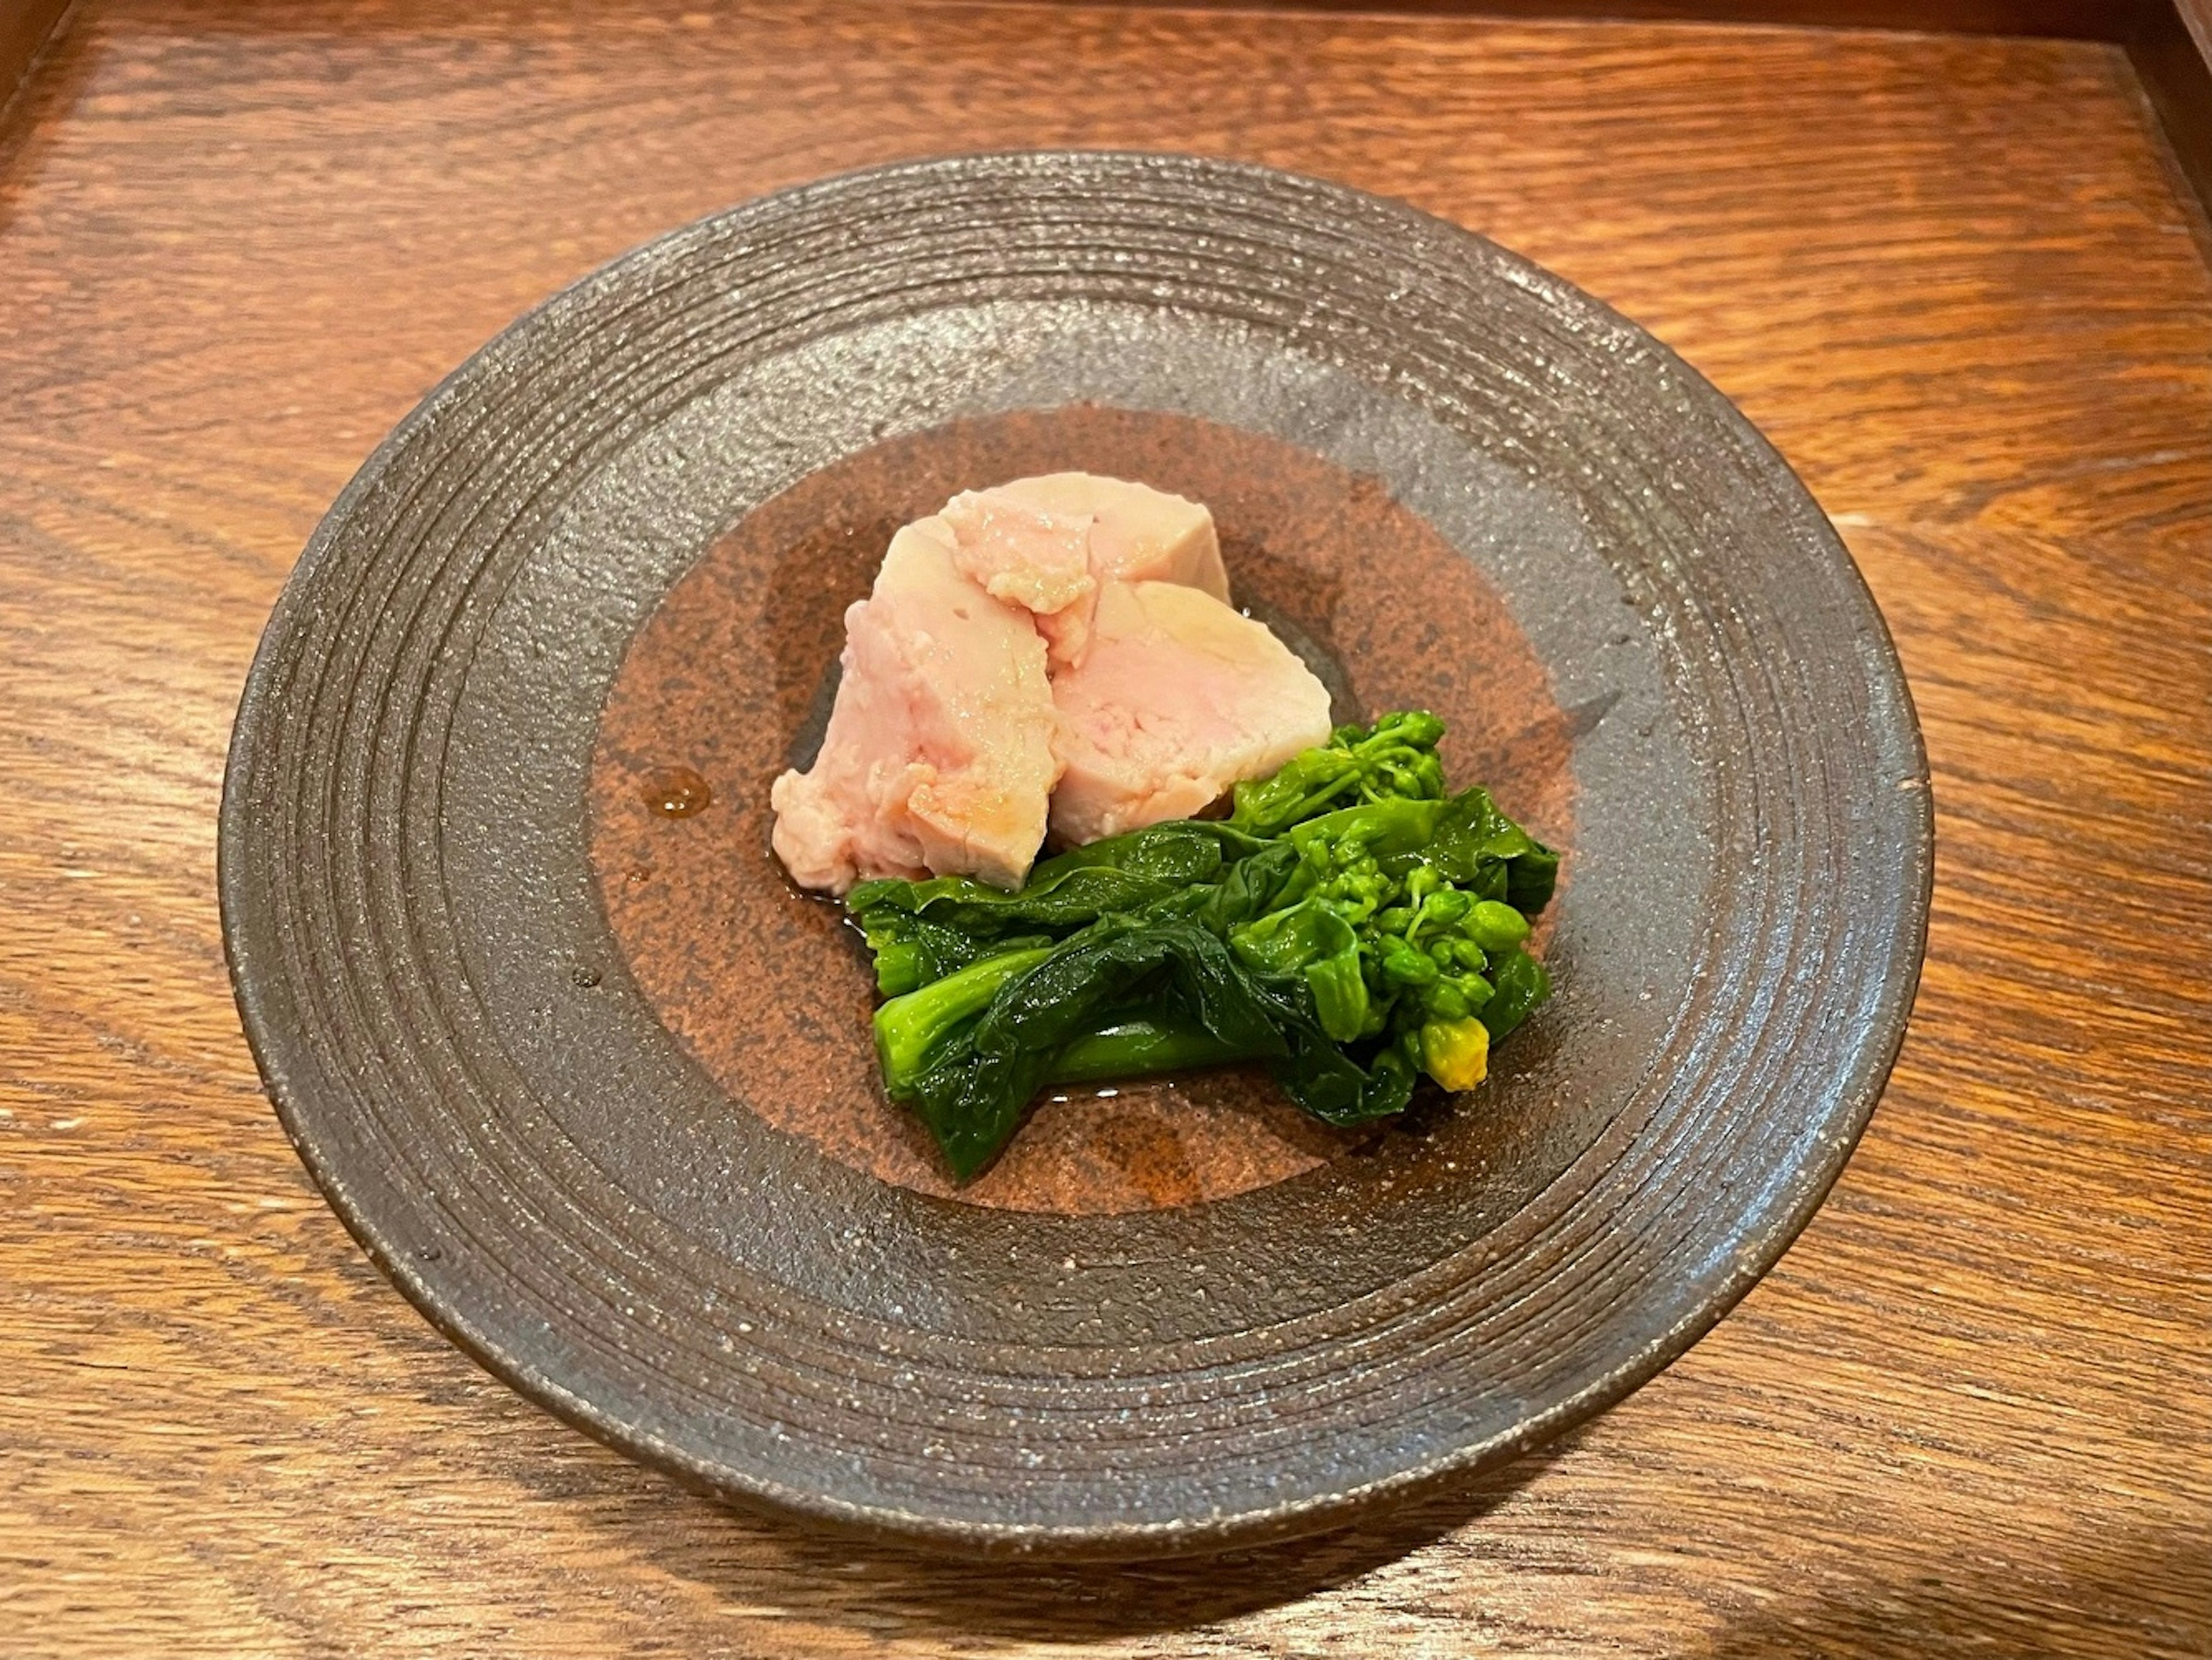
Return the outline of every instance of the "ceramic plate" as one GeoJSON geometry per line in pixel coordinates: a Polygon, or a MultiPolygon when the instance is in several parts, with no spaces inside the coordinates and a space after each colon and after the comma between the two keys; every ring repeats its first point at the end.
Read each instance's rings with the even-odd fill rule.
{"type": "Polygon", "coordinates": [[[375,453],[315,533],[270,622],[243,697],[222,808],[225,934],[246,1027],[287,1133],[365,1250],[433,1323],[512,1386],[597,1437],[713,1493],[886,1535],[969,1550],[1103,1556],[1210,1548],[1316,1529],[1515,1456],[1613,1402],[1683,1352],[1768,1268],[1820,1202],[1869,1116],[1899,1043],[1921,959],[1931,853],[1925,766],[1897,660],[1860,576],[1802,485],[1729,403],[1655,340],[1567,284],[1483,240],[1389,202],[1273,171],[1169,156],[1048,152],[906,164],[784,192],[674,233],[591,277],[514,325],[455,373],[375,453]],[[819,741],[846,604],[864,593],[892,529],[957,489],[1060,467],[1135,476],[1212,507],[1237,594],[1322,673],[1344,719],[1422,705],[1450,721],[1446,760],[1568,854],[1543,941],[1559,994],[1498,1052],[1491,1083],[1359,1136],[1326,1132],[1239,1069],[1053,1097],[985,1178],[960,1189],[873,1081],[866,957],[834,909],[789,890],[767,850],[769,781],[819,741]]]}

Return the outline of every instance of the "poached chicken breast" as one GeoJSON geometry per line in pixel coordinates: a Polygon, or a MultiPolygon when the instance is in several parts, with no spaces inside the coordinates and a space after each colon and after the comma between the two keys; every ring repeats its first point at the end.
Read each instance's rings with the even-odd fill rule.
{"type": "Polygon", "coordinates": [[[1201,589],[1163,581],[1109,582],[1099,594],[1091,647],[1081,665],[1061,672],[1053,681],[1063,770],[1051,805],[1050,826],[1061,841],[1079,844],[1201,811],[1240,781],[1270,775],[1300,751],[1326,742],[1331,732],[1329,692],[1267,626],[1239,613],[1201,589]]]}
{"type": "Polygon", "coordinates": [[[941,516],[955,534],[955,565],[994,597],[1026,610],[1047,646],[1048,662],[1053,667],[1079,660],[1087,644],[1097,587],[1090,554],[1097,520],[1088,512],[1060,512],[1037,508],[1000,489],[962,493],[946,504],[941,516]]]}
{"type": "Polygon", "coordinates": [[[964,873],[1008,889],[1023,882],[1049,826],[1060,841],[1079,844],[1201,810],[1239,781],[1266,775],[1330,733],[1328,693],[1265,626],[1233,611],[1213,521],[1204,506],[1136,483],[1081,473],[1054,473],[961,495],[894,537],[870,597],[848,609],[842,680],[819,757],[807,772],[786,772],[772,786],[775,851],[800,885],[841,896],[860,879],[964,873]]]}
{"type": "Polygon", "coordinates": [[[1048,797],[1060,769],[1053,743],[1057,723],[1046,672],[1044,643],[1026,611],[994,598],[956,567],[951,529],[934,516],[906,526],[894,537],[869,598],[848,609],[840,686],[818,758],[808,772],[786,771],[772,786],[773,846],[796,882],[840,896],[861,879],[962,873],[1011,889],[1023,881],[1045,833],[1048,797]]]}
{"type": "Polygon", "coordinates": [[[1100,581],[1164,581],[1198,588],[1226,604],[1230,591],[1212,514],[1202,504],[1134,482],[1079,472],[1064,472],[1018,479],[987,493],[1036,511],[1064,518],[1087,516],[1092,520],[1089,552],[1092,574],[1100,581]]]}
{"type": "Polygon", "coordinates": [[[1226,604],[1229,590],[1212,515],[1201,504],[1139,483],[1086,473],[1065,472],[1024,478],[954,497],[942,514],[955,532],[959,567],[995,596],[1030,610],[1046,640],[1053,671],[1080,664],[1088,645],[1098,590],[1111,581],[1164,581],[1198,588],[1226,604]]]}

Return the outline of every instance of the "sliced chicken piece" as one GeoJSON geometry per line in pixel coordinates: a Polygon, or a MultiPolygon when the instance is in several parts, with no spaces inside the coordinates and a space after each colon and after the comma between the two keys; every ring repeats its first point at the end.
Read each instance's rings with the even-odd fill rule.
{"type": "Polygon", "coordinates": [[[1268,775],[1301,751],[1326,742],[1331,730],[1329,693],[1273,632],[1200,588],[1164,581],[1108,582],[1099,592],[1090,649],[1080,665],[1059,672],[1052,686],[1060,720],[1059,746],[1064,769],[1051,804],[1050,827],[1065,842],[1080,844],[1164,820],[1194,815],[1241,780],[1268,775]]]}
{"type": "Polygon", "coordinates": [[[1091,572],[1100,582],[1164,581],[1198,588],[1226,603],[1231,596],[1213,520],[1206,506],[1142,483],[1084,472],[1063,472],[1017,479],[985,493],[1060,519],[1090,516],[1093,520],[1089,549],[1091,572]]]}
{"type": "Polygon", "coordinates": [[[957,495],[940,514],[955,533],[957,567],[997,599],[1026,609],[1046,641],[1049,664],[1055,666],[1079,660],[1087,642],[1097,581],[1091,569],[1091,541],[1096,519],[1089,512],[1063,513],[1041,509],[999,489],[957,495]]]}
{"type": "Polygon", "coordinates": [[[1071,471],[1020,479],[988,489],[964,493],[948,502],[941,516],[954,528],[958,567],[996,597],[1030,610],[1048,644],[1049,667],[1054,673],[1082,661],[1089,640],[1098,587],[1111,581],[1158,580],[1193,586],[1225,602],[1229,592],[1211,514],[1202,506],[1139,483],[1071,471]]]}
{"type": "Polygon", "coordinates": [[[772,786],[773,848],[799,884],[842,896],[859,879],[963,873],[1011,889],[1024,880],[1045,832],[1048,799],[1060,771],[1053,745],[1057,720],[1046,674],[1044,645],[1025,610],[994,599],[957,569],[952,528],[934,516],[904,527],[894,537],[870,597],[848,609],[841,682],[819,757],[808,773],[786,772],[772,786]]]}

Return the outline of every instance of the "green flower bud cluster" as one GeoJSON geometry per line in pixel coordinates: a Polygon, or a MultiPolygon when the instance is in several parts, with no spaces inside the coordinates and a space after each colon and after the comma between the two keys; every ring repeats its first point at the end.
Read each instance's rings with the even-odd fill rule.
{"type": "Polygon", "coordinates": [[[1497,870],[1453,863],[1468,879],[1464,886],[1428,854],[1448,802],[1415,796],[1340,812],[1297,827],[1297,863],[1267,913],[1229,931],[1229,944],[1247,965],[1274,975],[1303,974],[1324,1030],[1340,1043],[1381,1040],[1395,1067],[1431,1073],[1430,1051],[1455,1047],[1422,1034],[1429,1028],[1480,1019],[1491,1037],[1504,1036],[1543,995],[1543,970],[1523,949],[1531,927],[1521,910],[1487,891],[1497,886],[1497,870]],[[1500,1001],[1501,979],[1513,994],[1500,1001]]]}

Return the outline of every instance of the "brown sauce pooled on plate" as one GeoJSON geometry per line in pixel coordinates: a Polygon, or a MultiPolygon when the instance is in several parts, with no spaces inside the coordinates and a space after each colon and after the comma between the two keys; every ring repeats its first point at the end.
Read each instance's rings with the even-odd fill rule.
{"type": "Polygon", "coordinates": [[[687,818],[698,812],[712,803],[713,794],[705,779],[690,767],[658,767],[647,775],[641,794],[648,808],[665,818],[687,818]]]}

